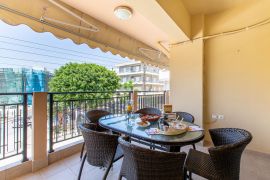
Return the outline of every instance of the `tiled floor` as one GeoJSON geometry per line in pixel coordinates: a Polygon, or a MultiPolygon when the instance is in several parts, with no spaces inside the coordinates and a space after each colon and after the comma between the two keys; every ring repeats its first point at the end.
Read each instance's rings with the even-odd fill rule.
{"type": "MultiPolygon", "coordinates": [[[[80,161],[79,154],[74,155],[69,157],[63,160],[57,162],[35,173],[28,174],[24,176],[17,178],[17,180],[76,180],[80,165],[80,161]]],[[[240,180],[270,180],[270,157],[256,153],[247,151],[249,152],[244,152],[242,157],[241,168],[241,173],[240,180]]],[[[102,169],[88,165],[86,162],[82,174],[82,180],[101,180],[104,172],[102,169]]],[[[121,166],[122,160],[115,163],[113,168],[110,172],[107,179],[110,180],[117,180],[119,171],[121,166]]],[[[193,180],[199,180],[204,179],[193,174],[193,180]]],[[[197,146],[198,149],[205,152],[207,151],[207,148],[197,146]]],[[[183,149],[186,153],[190,147],[189,146],[183,149]]]]}

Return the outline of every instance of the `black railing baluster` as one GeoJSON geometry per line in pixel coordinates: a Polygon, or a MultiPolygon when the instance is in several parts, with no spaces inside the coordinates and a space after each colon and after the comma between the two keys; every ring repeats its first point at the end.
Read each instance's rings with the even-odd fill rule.
{"type": "Polygon", "coordinates": [[[87,111],[87,101],[86,99],[85,103],[83,117],[84,115],[84,123],[86,123],[86,116],[85,115],[87,111]]]}
{"type": "Polygon", "coordinates": [[[59,107],[58,102],[56,102],[55,109],[56,113],[55,114],[55,121],[52,122],[56,122],[54,124],[54,137],[56,138],[54,138],[57,143],[58,138],[58,134],[59,124],[59,107]]]}
{"type": "Polygon", "coordinates": [[[22,157],[22,162],[24,162],[28,160],[27,155],[27,122],[28,124],[27,120],[28,116],[27,115],[28,108],[27,99],[28,101],[27,97],[28,98],[27,94],[23,94],[23,150],[22,154],[23,158],[22,157]]]}
{"type": "Polygon", "coordinates": [[[6,141],[5,132],[5,127],[6,113],[6,107],[4,104],[3,109],[3,143],[2,148],[3,146],[3,153],[2,151],[3,157],[4,159],[5,157],[5,145],[6,141]]]}
{"type": "Polygon", "coordinates": [[[66,102],[65,101],[64,106],[63,118],[62,127],[62,133],[65,140],[66,138],[66,131],[67,127],[68,115],[68,107],[66,102]]]}
{"type": "Polygon", "coordinates": [[[116,97],[116,113],[118,116],[119,112],[119,108],[118,97],[116,97]]]}
{"type": "Polygon", "coordinates": [[[166,91],[164,91],[163,94],[163,104],[165,104],[166,100],[166,91]]]}
{"type": "Polygon", "coordinates": [[[153,103],[155,108],[159,108],[158,107],[156,103],[156,95],[153,95],[153,103]]]}
{"type": "Polygon", "coordinates": [[[22,140],[22,132],[21,134],[22,127],[21,129],[22,121],[22,109],[20,109],[20,113],[19,124],[18,129],[19,127],[19,141],[20,149],[22,146],[22,142],[21,144],[22,140]]]}
{"type": "Polygon", "coordinates": [[[73,137],[74,130],[73,132],[74,128],[74,101],[71,101],[70,106],[71,104],[71,119],[70,123],[71,137],[73,137]]]}
{"type": "Polygon", "coordinates": [[[158,95],[158,107],[161,108],[160,95],[158,95]]]}
{"type": "Polygon", "coordinates": [[[154,95],[151,96],[152,107],[155,107],[154,100],[154,95]]]}
{"type": "Polygon", "coordinates": [[[53,95],[51,92],[49,95],[49,153],[50,153],[54,152],[53,147],[53,95]]]}
{"type": "Polygon", "coordinates": [[[142,96],[139,96],[139,109],[143,108],[142,107],[142,96]]]}
{"type": "Polygon", "coordinates": [[[8,154],[9,148],[8,144],[10,143],[8,143],[9,137],[9,108],[7,108],[7,113],[6,124],[7,122],[6,127],[6,139],[7,137],[6,143],[7,141],[6,151],[8,154]]]}
{"type": "Polygon", "coordinates": [[[13,148],[15,151],[16,147],[16,134],[15,127],[17,129],[16,125],[15,124],[16,114],[14,109],[13,112],[13,148]]]}

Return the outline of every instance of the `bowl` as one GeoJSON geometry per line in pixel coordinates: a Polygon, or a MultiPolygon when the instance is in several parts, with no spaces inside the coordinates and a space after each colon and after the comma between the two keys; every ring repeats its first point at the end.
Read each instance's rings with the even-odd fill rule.
{"type": "Polygon", "coordinates": [[[187,132],[188,128],[188,126],[184,124],[181,125],[181,126],[177,128],[171,127],[170,127],[165,131],[163,131],[164,136],[165,135],[170,135],[168,136],[173,135],[177,135],[182,134],[186,132],[187,132]]]}
{"type": "Polygon", "coordinates": [[[160,116],[155,114],[145,114],[140,116],[141,120],[142,121],[155,122],[159,120],[160,116]]]}

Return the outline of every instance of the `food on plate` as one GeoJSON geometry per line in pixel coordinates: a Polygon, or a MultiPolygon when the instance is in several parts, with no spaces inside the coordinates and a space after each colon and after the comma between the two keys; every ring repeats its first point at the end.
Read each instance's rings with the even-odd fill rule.
{"type": "Polygon", "coordinates": [[[146,121],[143,121],[136,123],[141,126],[149,125],[148,124],[148,122],[146,121]]]}
{"type": "Polygon", "coordinates": [[[156,121],[161,117],[159,115],[153,114],[145,114],[140,116],[142,122],[143,121],[147,121],[152,122],[156,121]]]}
{"type": "Polygon", "coordinates": [[[147,127],[151,124],[147,121],[139,121],[141,122],[137,122],[138,126],[143,127],[147,127]]]}

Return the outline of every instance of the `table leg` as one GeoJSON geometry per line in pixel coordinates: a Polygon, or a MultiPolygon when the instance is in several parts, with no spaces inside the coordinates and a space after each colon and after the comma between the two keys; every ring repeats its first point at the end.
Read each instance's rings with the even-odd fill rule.
{"type": "Polygon", "coordinates": [[[181,148],[181,146],[169,146],[168,149],[169,152],[180,152],[181,148]]]}

